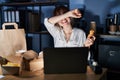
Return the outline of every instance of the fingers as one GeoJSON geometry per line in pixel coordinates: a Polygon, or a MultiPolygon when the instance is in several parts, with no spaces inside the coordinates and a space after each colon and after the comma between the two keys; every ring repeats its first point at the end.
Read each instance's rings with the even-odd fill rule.
{"type": "Polygon", "coordinates": [[[70,12],[72,12],[72,16],[70,17],[77,18],[81,18],[82,16],[82,15],[78,9],[75,9],[70,12]]]}
{"type": "Polygon", "coordinates": [[[79,10],[77,9],[74,10],[74,13],[78,19],[79,18],[82,16],[79,10]]]}
{"type": "Polygon", "coordinates": [[[90,37],[87,38],[89,42],[94,42],[96,38],[95,36],[91,36],[93,37],[88,38],[90,37]]]}
{"type": "Polygon", "coordinates": [[[79,10],[77,9],[75,9],[74,12],[76,15],[81,15],[79,10]]]}
{"type": "Polygon", "coordinates": [[[88,37],[85,43],[86,48],[87,47],[91,47],[89,46],[93,45],[94,42],[96,38],[94,37],[96,36],[92,36],[91,38],[88,37]]]}
{"type": "Polygon", "coordinates": [[[89,38],[87,43],[89,44],[93,44],[94,40],[90,38],[90,40],[89,38]]]}
{"type": "Polygon", "coordinates": [[[96,37],[94,36],[90,36],[92,37],[87,37],[89,38],[94,41],[95,41],[96,37]]]}

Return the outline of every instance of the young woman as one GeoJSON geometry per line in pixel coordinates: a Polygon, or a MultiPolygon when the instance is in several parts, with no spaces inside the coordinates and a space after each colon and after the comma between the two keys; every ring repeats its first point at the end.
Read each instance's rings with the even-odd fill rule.
{"type": "Polygon", "coordinates": [[[94,38],[87,37],[86,39],[86,35],[84,31],[78,28],[74,28],[74,26],[72,24],[72,18],[81,18],[82,16],[79,10],[77,9],[76,9],[69,11],[69,9],[67,7],[63,6],[58,6],[60,7],[56,7],[54,11],[54,16],[50,18],[45,18],[44,23],[47,29],[54,39],[54,47],[83,47],[81,46],[90,47],[94,42],[95,38],[96,37],[92,36],[94,38]]]}

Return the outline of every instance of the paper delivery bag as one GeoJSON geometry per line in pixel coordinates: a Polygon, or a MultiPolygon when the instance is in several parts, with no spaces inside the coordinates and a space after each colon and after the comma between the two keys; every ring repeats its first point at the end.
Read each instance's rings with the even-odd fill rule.
{"type": "Polygon", "coordinates": [[[24,29],[18,29],[18,25],[15,23],[4,23],[2,26],[2,30],[0,30],[0,56],[6,58],[8,61],[13,62],[17,62],[18,63],[20,59],[19,60],[18,56],[16,56],[17,53],[16,52],[20,50],[26,51],[27,50],[26,45],[25,33],[24,29]],[[15,29],[6,29],[7,26],[12,26],[13,25],[15,29]]]}

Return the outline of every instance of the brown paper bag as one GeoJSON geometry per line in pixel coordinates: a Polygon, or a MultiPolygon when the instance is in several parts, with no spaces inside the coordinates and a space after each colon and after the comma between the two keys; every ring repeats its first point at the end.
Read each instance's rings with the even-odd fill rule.
{"type": "Polygon", "coordinates": [[[19,56],[16,56],[16,52],[20,50],[25,50],[26,51],[27,50],[26,46],[26,42],[24,29],[18,29],[18,25],[15,23],[4,23],[2,26],[2,30],[0,30],[0,56],[1,56],[12,62],[18,62],[16,63],[20,62],[19,56]],[[10,26],[8,25],[13,25],[15,29],[5,29],[5,27],[10,26]]]}

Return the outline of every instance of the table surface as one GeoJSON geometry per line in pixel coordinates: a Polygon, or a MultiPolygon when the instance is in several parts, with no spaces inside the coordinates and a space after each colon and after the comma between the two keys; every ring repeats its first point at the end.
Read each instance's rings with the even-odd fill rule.
{"type": "MultiPolygon", "coordinates": [[[[17,76],[13,75],[3,75],[4,77],[0,79],[1,80],[106,80],[106,75],[107,69],[103,69],[103,72],[100,74],[95,74],[89,66],[87,66],[87,72],[86,73],[74,74],[44,74],[43,58],[42,56],[44,55],[42,55],[39,57],[40,58],[32,61],[30,61],[34,63],[35,61],[35,65],[31,65],[35,67],[32,68],[38,68],[39,65],[39,69],[34,71],[30,71],[22,70],[20,75],[15,75],[17,76]]],[[[2,69],[0,65],[0,74],[2,74],[2,69]]]]}
{"type": "Polygon", "coordinates": [[[88,65],[87,69],[87,72],[86,73],[76,74],[46,74],[46,76],[43,72],[44,69],[42,68],[41,70],[35,71],[31,72],[33,71],[22,71],[21,75],[17,76],[13,75],[3,75],[6,76],[0,79],[1,80],[100,80],[101,78],[105,78],[101,80],[106,80],[105,76],[106,74],[106,69],[103,69],[103,70],[102,74],[96,74],[92,71],[90,67],[88,65]]]}

